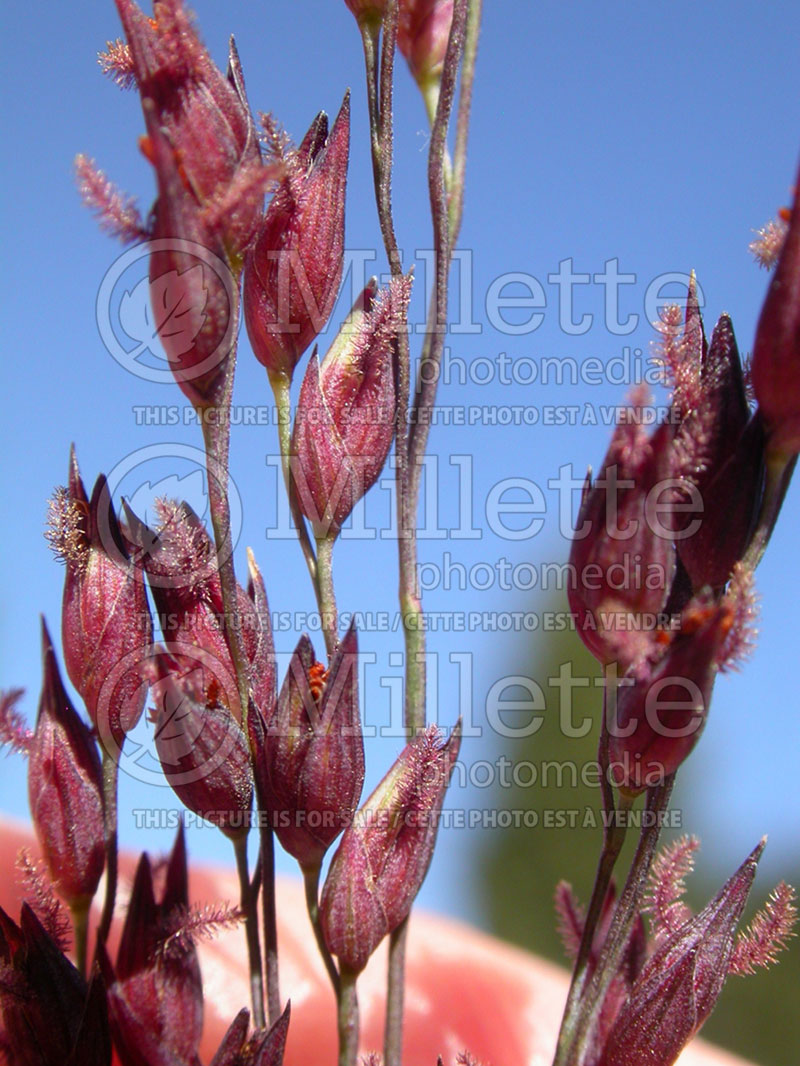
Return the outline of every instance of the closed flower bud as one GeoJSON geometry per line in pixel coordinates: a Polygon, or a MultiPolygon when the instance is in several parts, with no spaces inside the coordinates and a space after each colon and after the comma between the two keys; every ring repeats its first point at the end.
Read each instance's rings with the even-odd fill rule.
{"type": "MultiPolygon", "coordinates": [[[[203,523],[186,502],[160,501],[157,506],[160,520],[156,532],[151,531],[128,511],[131,534],[138,548],[137,562],[147,573],[161,630],[172,656],[189,670],[199,669],[203,677],[202,687],[207,696],[212,689],[211,702],[227,707],[239,722],[242,718],[236,674],[224,626],[225,612],[215,550],[203,523]]],[[[274,656],[268,608],[263,583],[249,595],[237,584],[237,604],[244,648],[251,674],[251,685],[257,703],[274,699],[274,656]]]]}
{"type": "Polygon", "coordinates": [[[292,377],[295,365],[330,317],[340,284],[344,243],[344,211],[349,150],[350,106],[348,92],[330,134],[324,112],[315,119],[299,148],[284,158],[285,174],[267,209],[257,237],[246,258],[243,295],[246,326],[254,353],[272,376],[292,377]]]}
{"type": "MultiPolygon", "coordinates": [[[[800,193],[796,193],[788,230],[764,303],[756,332],[752,358],[752,380],[754,392],[768,432],[768,449],[792,455],[800,452],[800,193]]],[[[800,175],[796,187],[800,190],[800,175]]]]}
{"type": "Polygon", "coordinates": [[[34,735],[29,750],[28,783],[29,800],[33,822],[52,882],[57,892],[72,906],[80,906],[93,898],[104,867],[104,843],[103,796],[101,765],[97,748],[90,731],[77,714],[64,689],[49,634],[43,621],[43,686],[34,735]]]}
{"type": "Polygon", "coordinates": [[[689,604],[681,617],[681,624],[664,654],[654,665],[646,661],[634,669],[631,676],[622,679],[616,693],[616,712],[610,729],[609,754],[614,781],[621,789],[635,793],[664,781],[688,756],[697,742],[705,724],[724,640],[733,624],[732,610],[726,602],[716,604],[707,599],[697,599],[689,604]]]}
{"type": "Polygon", "coordinates": [[[52,503],[50,539],[57,553],[65,560],[66,572],[62,611],[62,638],[65,664],[70,680],[82,697],[102,743],[110,738],[113,751],[120,748],[125,734],[134,728],[142,713],[147,689],[140,669],[151,648],[152,622],[141,570],[131,561],[116,519],[105,477],[98,478],[90,501],[87,497],[73,448],[71,452],[68,489],[58,491],[52,503]]]}
{"type": "Polygon", "coordinates": [[[321,897],[320,912],[323,932],[329,950],[351,971],[360,972],[383,937],[393,931],[407,916],[427,872],[434,849],[442,803],[460,745],[460,724],[446,743],[441,742],[434,727],[410,742],[358,813],[353,824],[346,830],[332,861],[321,897]]]}
{"type": "Polygon", "coordinates": [[[764,433],[760,417],[750,415],[739,354],[730,317],[722,315],[716,325],[708,348],[703,344],[698,376],[701,402],[698,409],[685,413],[684,428],[690,433],[693,422],[698,424],[698,433],[704,438],[701,446],[702,462],[692,478],[703,504],[699,522],[691,516],[693,533],[677,540],[678,553],[696,592],[707,585],[716,590],[722,589],[729,579],[735,564],[744,554],[758,513],[764,470],[764,433]]]}
{"type": "Polygon", "coordinates": [[[5,1060],[17,1066],[110,1066],[112,1053],[105,993],[102,979],[96,971],[88,984],[44,928],[31,908],[25,902],[22,907],[19,927],[0,907],[0,964],[4,973],[0,982],[0,1012],[2,1016],[2,1044],[5,1060]]]}
{"type": "Polygon", "coordinates": [[[154,726],[156,749],[167,781],[184,804],[196,814],[215,824],[227,835],[234,838],[248,831],[252,796],[252,781],[249,750],[244,733],[229,709],[214,701],[214,687],[206,688],[202,669],[185,673],[185,657],[179,663],[163,650],[157,653],[151,666],[154,726]]]}
{"type": "Polygon", "coordinates": [[[376,298],[374,282],[365,289],[320,368],[315,355],[309,362],[299,397],[292,439],[292,473],[300,506],[318,537],[335,536],[356,503],[377,480],[389,452],[395,429],[395,391],[393,358],[399,332],[404,329],[411,284],[410,276],[394,279],[376,298]]]}
{"type": "Polygon", "coordinates": [[[237,326],[237,279],[245,250],[256,232],[266,186],[278,171],[262,166],[257,135],[245,95],[241,68],[232,42],[227,77],[213,64],[180,0],[162,0],[154,5],[154,17],[148,18],[132,0],[116,0],[128,43],[131,75],[140,93],[147,132],[141,147],[157,173],[158,195],[152,211],[150,273],[151,297],[156,328],[178,383],[195,407],[219,403],[237,326]]]}
{"type": "Polygon", "coordinates": [[[135,876],[114,970],[104,953],[101,961],[108,985],[109,1012],[114,1043],[125,1066],[172,1066],[176,1063],[194,1063],[202,1030],[203,1014],[202,985],[196,950],[193,944],[183,942],[174,950],[164,950],[166,941],[185,920],[188,909],[188,881],[184,837],[182,826],[167,864],[162,890],[156,899],[156,882],[147,853],[142,855],[135,876]]]}
{"type": "Polygon", "coordinates": [[[294,652],[272,718],[254,735],[255,769],[262,807],[268,811],[281,844],[305,869],[318,866],[331,843],[351,822],[360,798],[364,779],[364,752],[359,713],[358,688],[358,645],[355,627],[352,623],[330,662],[327,672],[315,659],[312,643],[304,634],[294,652]]]}
{"type": "Polygon", "coordinates": [[[244,1007],[231,1024],[210,1066],[283,1066],[285,1047],[291,1013],[290,1003],[269,1029],[257,1029],[248,1039],[249,1011],[244,1007]]]}
{"type": "Polygon", "coordinates": [[[656,617],[665,609],[675,573],[675,551],[668,498],[664,499],[662,485],[671,478],[673,466],[673,427],[663,423],[649,439],[638,418],[639,406],[628,408],[629,417],[617,426],[600,473],[594,482],[587,478],[570,555],[571,584],[568,590],[570,607],[577,620],[578,632],[588,648],[603,665],[618,661],[626,668],[643,654],[643,630],[654,628],[656,617]]]}
{"type": "Polygon", "coordinates": [[[428,83],[440,81],[453,18],[453,0],[400,0],[397,44],[408,63],[412,74],[423,90],[428,83]]]}
{"type": "Polygon", "coordinates": [[[670,1066],[711,1013],[729,973],[737,926],[747,900],[764,843],[763,841],[751,854],[722,890],[698,915],[679,927],[646,962],[615,1022],[608,1039],[602,1061],[605,1066],[638,1066],[646,1061],[649,1066],[670,1066]]]}

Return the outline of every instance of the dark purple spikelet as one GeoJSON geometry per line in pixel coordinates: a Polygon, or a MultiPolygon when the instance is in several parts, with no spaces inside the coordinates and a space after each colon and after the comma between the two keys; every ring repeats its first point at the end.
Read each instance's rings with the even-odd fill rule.
{"type": "Polygon", "coordinates": [[[737,926],[746,903],[764,844],[763,840],[713,900],[695,917],[685,922],[666,939],[645,964],[618,1016],[606,1043],[602,1066],[638,1066],[645,1061],[653,1066],[671,1066],[690,1039],[696,1034],[712,1011],[730,971],[737,926]]]}
{"type": "Polygon", "coordinates": [[[268,812],[281,845],[306,868],[318,866],[333,841],[351,823],[361,795],[365,769],[358,694],[358,635],[352,624],[331,659],[328,670],[316,661],[310,639],[304,634],[292,656],[273,716],[267,721],[257,720],[250,729],[255,757],[255,775],[262,807],[268,812]]]}
{"type": "MultiPolygon", "coordinates": [[[[688,522],[676,537],[679,554],[695,592],[707,585],[720,591],[729,580],[735,564],[744,555],[759,510],[764,472],[764,433],[760,416],[750,415],[740,358],[730,318],[722,314],[714,330],[710,345],[703,343],[699,351],[689,353],[688,359],[698,360],[694,373],[697,385],[686,409],[680,410],[681,390],[676,388],[676,408],[682,419],[681,435],[701,437],[698,447],[703,459],[687,475],[702,501],[702,514],[698,516],[688,505],[688,522]]],[[[697,309],[694,326],[702,331],[702,320],[697,309]]],[[[693,326],[687,304],[686,330],[693,326]]]]}
{"type": "Polygon", "coordinates": [[[648,437],[641,416],[645,411],[646,393],[640,387],[616,430],[599,476],[586,482],[570,555],[571,579],[569,598],[583,641],[603,665],[618,664],[623,672],[653,657],[653,642],[665,638],[670,626],[694,595],[709,586],[717,598],[722,596],[749,544],[761,503],[764,475],[764,430],[760,415],[750,413],[739,354],[729,316],[720,317],[709,345],[704,334],[696,283],[691,277],[684,314],[678,306],[664,308],[659,325],[658,357],[673,393],[668,418],[648,437]]]}
{"type": "Polygon", "coordinates": [[[285,1010],[269,1029],[257,1029],[248,1038],[249,1014],[248,1009],[243,1009],[232,1022],[210,1066],[282,1066],[291,1013],[291,1004],[287,1003],[285,1010]]]}
{"type": "Polygon", "coordinates": [[[224,606],[213,544],[202,522],[186,502],[157,501],[158,523],[155,531],[150,530],[128,510],[127,515],[132,537],[137,545],[137,562],[146,572],[155,604],[158,622],[170,653],[187,671],[200,671],[204,693],[212,692],[213,700],[229,707],[238,720],[242,717],[232,657],[224,631],[224,606]]]}
{"type": "Polygon", "coordinates": [[[645,396],[637,392],[624,420],[618,424],[602,467],[594,481],[587,478],[570,553],[571,584],[568,591],[570,607],[576,616],[579,634],[590,651],[604,664],[618,662],[625,669],[646,652],[653,623],[646,624],[639,619],[656,619],[666,607],[675,571],[675,551],[672,525],[671,496],[663,497],[661,485],[670,483],[674,473],[673,427],[665,422],[649,438],[639,418],[645,396]]]}
{"type": "Polygon", "coordinates": [[[246,258],[243,292],[245,320],[253,351],[271,375],[290,380],[299,359],[325,325],[332,312],[341,279],[344,244],[344,210],[349,151],[350,105],[348,92],[330,134],[326,114],[318,114],[298,149],[286,154],[282,142],[270,126],[275,149],[286,172],[269,205],[255,241],[246,258]]]}
{"type": "MultiPolygon", "coordinates": [[[[242,719],[236,673],[224,625],[225,613],[215,549],[203,523],[187,503],[161,500],[157,504],[159,523],[153,532],[128,511],[131,534],[137,545],[137,562],[146,572],[155,603],[160,627],[170,653],[187,671],[199,671],[206,698],[229,709],[238,722],[242,719]]],[[[274,698],[275,671],[270,618],[263,584],[253,561],[248,594],[237,584],[237,604],[243,645],[250,673],[250,683],[256,702],[268,706],[274,698]]]]}
{"type": "MultiPolygon", "coordinates": [[[[180,388],[196,407],[216,405],[222,400],[237,324],[238,281],[244,253],[256,232],[267,185],[278,176],[279,168],[263,166],[256,131],[246,99],[239,57],[231,40],[227,75],[217,68],[199,39],[193,23],[181,0],[157,0],[152,17],[147,17],[132,0],[116,0],[127,41],[103,62],[122,83],[135,85],[140,94],[147,133],[139,145],[155,170],[158,192],[146,234],[151,240],[150,291],[155,327],[180,388]]],[[[132,206],[83,157],[78,160],[78,177],[85,201],[99,212],[108,229],[129,240],[142,227],[132,206]]]]}
{"type": "Polygon", "coordinates": [[[358,813],[352,825],[345,832],[329,868],[320,903],[321,924],[329,951],[353,972],[361,972],[379,942],[406,918],[427,872],[434,849],[441,807],[460,744],[460,724],[444,743],[433,726],[409,743],[358,813]]]}
{"type": "Polygon", "coordinates": [[[3,1049],[9,1062],[17,1066],[110,1066],[112,1051],[104,982],[96,970],[88,984],[50,936],[29,906],[23,903],[19,927],[0,907],[0,1010],[3,1026],[3,1049]]]}
{"type": "Polygon", "coordinates": [[[386,461],[394,434],[395,402],[393,359],[399,331],[404,329],[412,278],[408,276],[394,279],[378,296],[374,281],[364,290],[321,366],[314,355],[309,363],[300,392],[292,439],[292,474],[299,502],[317,537],[336,536],[353,507],[376,481],[386,461]]]}
{"type": "Polygon", "coordinates": [[[247,1008],[242,1008],[228,1028],[212,1061],[210,1066],[238,1066],[241,1060],[240,1053],[245,1043],[249,1029],[250,1013],[247,1008]]]}
{"type": "Polygon", "coordinates": [[[699,738],[706,721],[714,682],[720,663],[722,649],[732,624],[732,610],[727,602],[715,603],[703,596],[690,603],[681,616],[680,628],[671,634],[662,634],[669,642],[661,657],[655,663],[646,659],[622,679],[616,693],[616,705],[609,729],[610,772],[616,785],[628,792],[636,793],[663,782],[689,755],[699,738]]]}
{"type": "Polygon", "coordinates": [[[114,968],[103,951],[100,960],[107,980],[110,1018],[115,1047],[124,1066],[171,1066],[175,1063],[194,1063],[202,1030],[203,1008],[202,984],[195,947],[190,942],[183,941],[178,950],[162,951],[163,945],[188,910],[188,876],[184,835],[181,826],[168,861],[160,891],[147,854],[142,854],[136,873],[114,968]]]}
{"type": "Polygon", "coordinates": [[[120,750],[126,733],[133,729],[141,716],[147,692],[142,670],[152,646],[152,622],[141,570],[131,560],[124,534],[119,527],[106,481],[102,474],[97,480],[90,500],[87,496],[73,447],[70,454],[68,487],[58,492],[51,505],[50,542],[64,562],[66,570],[62,607],[62,638],[65,664],[69,678],[83,699],[101,742],[108,745],[110,753],[120,750]]]}
{"type": "Polygon", "coordinates": [[[227,835],[233,838],[248,832],[253,786],[248,743],[241,727],[229,709],[216,701],[214,691],[204,689],[201,670],[185,672],[182,664],[158,648],[151,664],[153,707],[152,715],[157,753],[167,781],[185,805],[196,814],[215,824],[227,835]]]}
{"type": "Polygon", "coordinates": [[[97,747],[88,727],[79,717],[65,691],[48,631],[43,620],[42,627],[43,671],[44,677],[35,730],[29,750],[28,791],[33,824],[54,886],[59,895],[73,906],[88,903],[94,895],[105,864],[102,773],[97,747]]]}
{"type": "Polygon", "coordinates": [[[767,430],[769,450],[794,455],[800,451],[800,177],[798,176],[797,190],[782,250],[769,287],[757,326],[752,359],[752,380],[754,392],[767,430]]]}

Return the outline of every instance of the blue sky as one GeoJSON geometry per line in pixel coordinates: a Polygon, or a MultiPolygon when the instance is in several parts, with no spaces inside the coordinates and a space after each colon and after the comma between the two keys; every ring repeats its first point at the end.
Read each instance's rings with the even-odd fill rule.
{"type": "MultiPolygon", "coordinates": [[[[493,759],[498,747],[486,728],[486,696],[515,660],[524,636],[469,630],[469,613],[532,611],[532,595],[520,587],[547,562],[563,562],[570,550],[558,522],[558,499],[546,483],[567,463],[579,474],[604,456],[608,426],[546,424],[546,410],[595,410],[623,401],[627,361],[644,365],[652,338],[647,305],[663,276],[696,271],[705,296],[707,331],[723,309],[731,313],[741,349],[749,351],[767,280],[747,254],[752,231],[789,200],[800,148],[800,95],[797,90],[798,10],[791,4],[562,4],[486,3],[475,95],[457,322],[450,337],[440,398],[444,410],[466,412],[464,425],[439,425],[432,431],[428,513],[421,548],[430,611],[464,615],[467,631],[430,634],[439,665],[433,700],[443,725],[467,709],[477,732],[462,748],[466,764],[493,759]],[[557,276],[569,268],[592,279],[576,288],[575,320],[591,315],[580,333],[559,315],[557,276]],[[497,504],[525,500],[533,482],[542,494],[542,526],[523,537],[527,516],[498,513],[497,504]],[[604,322],[604,282],[615,261],[619,273],[634,276],[620,291],[620,333],[604,322]],[[494,297],[536,294],[543,293],[534,330],[530,309],[497,309],[494,297]],[[495,409],[508,411],[537,409],[538,424],[491,425],[495,409]],[[545,360],[588,381],[539,385],[545,360]]],[[[154,194],[151,169],[136,149],[143,126],[137,97],[122,93],[100,75],[95,53],[120,32],[113,4],[64,5],[50,2],[35,8],[7,4],[1,16],[6,49],[3,122],[8,158],[4,212],[5,410],[1,422],[6,548],[1,554],[0,684],[27,687],[25,709],[33,717],[39,690],[38,614],[58,629],[62,576],[42,537],[46,498],[66,477],[69,442],[74,441],[85,480],[113,471],[127,494],[175,476],[174,492],[199,492],[192,451],[202,446],[197,426],[182,424],[183,398],[176,386],[143,380],[113,361],[98,330],[97,293],[123,251],[100,232],[75,193],[71,160],[85,151],[147,210],[154,194]],[[162,424],[142,425],[141,408],[159,408],[162,424]],[[130,469],[147,471],[132,488],[130,469]]],[[[765,831],[771,836],[763,867],[774,876],[798,849],[800,825],[795,615],[800,583],[796,554],[800,493],[792,486],[779,528],[757,578],[762,599],[761,643],[741,674],[720,679],[706,732],[690,764],[695,787],[688,821],[704,841],[706,859],[731,870],[765,831]]],[[[236,35],[252,107],[273,112],[297,140],[321,107],[334,114],[348,85],[355,92],[346,243],[353,250],[377,248],[378,232],[371,191],[360,44],[354,21],[341,0],[274,0],[269,4],[200,0],[194,5],[205,42],[222,65],[229,33],[236,35]]],[[[236,566],[243,573],[245,545],[252,545],[263,570],[274,612],[311,612],[312,598],[296,544],[265,533],[278,525],[274,427],[247,424],[234,431],[231,472],[243,506],[236,566]]],[[[400,634],[380,631],[377,613],[395,611],[394,547],[389,540],[359,536],[340,543],[335,560],[341,609],[370,612],[360,646],[375,656],[366,668],[365,723],[380,730],[391,718],[400,634]]],[[[400,242],[409,261],[431,244],[425,210],[425,116],[404,67],[398,67],[395,205],[400,242]]],[[[427,906],[481,920],[470,879],[473,837],[464,829],[445,833],[422,898],[427,906]]],[[[265,377],[243,338],[234,403],[262,408],[270,402],[265,377]]],[[[24,764],[12,755],[3,764],[1,808],[22,817],[26,811],[24,764]]],[[[166,787],[126,777],[122,801],[129,809],[178,805],[166,787]]],[[[368,740],[368,784],[377,781],[399,747],[396,737],[368,740]]],[[[374,489],[365,507],[364,528],[386,528],[391,494],[388,485],[374,489]]],[[[189,840],[194,856],[228,861],[228,844],[205,828],[189,840]]],[[[159,849],[172,834],[139,833],[130,814],[121,825],[124,844],[159,849]]],[[[293,623],[275,635],[279,653],[289,654],[300,633],[293,623]]],[[[418,258],[414,322],[422,312],[424,252],[418,258]]],[[[474,788],[452,800],[460,806],[485,802],[474,788]]]]}

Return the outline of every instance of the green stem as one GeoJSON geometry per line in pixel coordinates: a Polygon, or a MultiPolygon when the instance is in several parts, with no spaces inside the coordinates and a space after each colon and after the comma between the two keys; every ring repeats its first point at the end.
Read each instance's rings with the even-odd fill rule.
{"type": "Polygon", "coordinates": [[[318,599],[322,628],[329,661],[338,647],[338,614],[333,581],[332,557],[335,540],[333,536],[320,537],[316,542],[317,548],[317,569],[319,598],[318,599]]]}
{"type": "MultiPolygon", "coordinates": [[[[453,181],[463,183],[466,140],[480,10],[479,1],[457,0],[440,89],[437,85],[435,105],[432,93],[423,93],[429,115],[433,114],[429,172],[437,263],[434,301],[428,323],[426,346],[438,345],[432,359],[441,359],[445,333],[436,327],[446,321],[447,287],[451,237],[460,225],[463,190],[452,190],[453,181]],[[456,166],[451,175],[446,139],[461,55],[466,20],[472,43],[468,54],[470,67],[463,71],[456,149],[456,166]]],[[[428,435],[415,436],[415,422],[409,419],[410,381],[410,355],[407,329],[400,331],[395,369],[396,387],[395,440],[400,606],[404,632],[406,673],[404,719],[407,734],[412,735],[424,726],[426,718],[426,647],[424,618],[418,580],[416,523],[422,459],[428,435]]],[[[384,13],[380,70],[377,61],[377,34],[362,27],[374,179],[379,221],[393,278],[402,274],[402,263],[394,230],[391,201],[393,146],[393,71],[399,11],[399,0],[388,0],[384,13]]],[[[386,1066],[398,1066],[401,1053],[405,943],[405,927],[390,938],[385,1047],[386,1066]]],[[[436,386],[426,391],[418,406],[433,406],[436,386]]]]}
{"type": "Polygon", "coordinates": [[[371,129],[371,142],[376,151],[373,155],[373,173],[376,180],[376,198],[379,221],[392,277],[397,277],[403,273],[402,261],[394,230],[392,205],[393,143],[393,75],[399,14],[399,0],[388,0],[383,21],[383,35],[379,71],[375,64],[375,55],[372,56],[373,68],[369,68],[369,56],[367,74],[375,82],[377,97],[374,114],[370,113],[371,129]]]}
{"type": "Polygon", "coordinates": [[[262,826],[260,830],[261,849],[260,854],[261,881],[263,887],[262,908],[265,951],[268,1020],[271,1027],[281,1015],[280,1001],[275,882],[274,832],[269,826],[262,826]]]}
{"type": "MultiPolygon", "coordinates": [[[[432,77],[423,82],[418,82],[419,87],[422,95],[429,124],[432,129],[435,122],[440,92],[440,81],[438,77],[432,77]]],[[[449,195],[451,190],[453,177],[453,169],[449,151],[445,145],[443,165],[444,165],[444,179],[445,187],[449,195]]]]}
{"type": "Polygon", "coordinates": [[[231,838],[234,849],[240,888],[240,905],[245,918],[245,931],[248,955],[253,1021],[255,1028],[263,1028],[265,1024],[264,1007],[264,989],[258,930],[256,900],[249,880],[247,850],[247,832],[242,832],[231,838]]]}
{"type": "Polygon", "coordinates": [[[401,574],[401,612],[405,644],[406,683],[405,692],[404,719],[406,735],[412,738],[425,728],[426,714],[426,686],[427,682],[426,659],[426,641],[425,618],[418,583],[416,541],[408,541],[408,550],[402,553],[401,574]]]}
{"type": "Polygon", "coordinates": [[[379,203],[382,169],[382,161],[380,139],[378,93],[378,53],[377,49],[381,24],[362,22],[360,26],[365,64],[367,99],[370,128],[371,155],[376,198],[379,203]]]}
{"type": "Polygon", "coordinates": [[[279,443],[284,480],[292,517],[318,603],[319,601],[317,565],[304,516],[300,508],[293,482],[291,466],[291,415],[290,382],[285,374],[278,373],[268,377],[273,391],[277,414],[279,443]]]}
{"type": "Polygon", "coordinates": [[[321,867],[319,863],[314,866],[302,867],[304,882],[306,905],[312,927],[320,954],[322,958],[338,1002],[340,995],[341,987],[339,973],[325,942],[320,921],[319,912],[318,891],[321,867]]]}
{"type": "MultiPolygon", "coordinates": [[[[404,633],[406,673],[404,718],[409,736],[424,726],[426,680],[424,623],[418,579],[416,526],[417,499],[411,488],[412,479],[409,469],[409,408],[411,375],[408,331],[404,329],[399,333],[396,367],[395,445],[400,607],[404,633]]],[[[390,0],[385,10],[379,78],[374,51],[365,47],[368,86],[375,83],[374,100],[370,98],[370,120],[377,210],[392,277],[402,276],[403,267],[394,229],[392,209],[393,120],[393,72],[399,8],[398,0],[390,0]]]]}
{"type": "Polygon", "coordinates": [[[356,1066],[358,1050],[359,1032],[359,1014],[356,985],[357,974],[343,965],[340,975],[341,986],[338,1007],[338,1025],[339,1045],[338,1066],[356,1066]]]}
{"type": "MultiPolygon", "coordinates": [[[[400,607],[404,632],[406,673],[404,716],[406,732],[411,734],[425,725],[425,635],[418,579],[416,537],[416,505],[410,492],[409,449],[410,350],[408,332],[406,328],[399,331],[394,371],[396,392],[395,421],[396,496],[397,501],[400,607]]],[[[400,277],[404,271],[395,232],[392,209],[393,120],[393,73],[399,10],[398,0],[389,0],[384,13],[380,71],[377,56],[377,32],[362,27],[375,195],[379,222],[392,277],[400,277]]],[[[390,936],[384,1047],[386,1066],[396,1066],[401,1056],[405,950],[405,923],[390,936]]]]}
{"type": "Polygon", "coordinates": [[[70,904],[70,910],[73,928],[75,959],[75,965],[81,975],[86,978],[87,968],[88,920],[91,903],[91,899],[84,899],[70,904]]]}
{"type": "Polygon", "coordinates": [[[453,161],[453,177],[450,190],[449,219],[449,232],[451,247],[455,247],[459,236],[463,212],[468,137],[482,8],[482,0],[470,0],[468,8],[464,42],[459,99],[456,122],[456,134],[453,161]]]}
{"type": "MultiPolygon", "coordinates": [[[[416,506],[421,474],[421,458],[425,454],[430,426],[429,410],[434,406],[447,326],[449,276],[453,233],[460,225],[460,212],[455,216],[451,225],[448,191],[446,175],[447,137],[454,105],[458,76],[465,40],[468,0],[455,0],[452,26],[439,89],[436,114],[432,129],[428,165],[428,182],[434,239],[435,273],[434,287],[418,374],[409,444],[410,495],[416,506]]],[[[462,96],[459,110],[465,108],[468,116],[470,100],[462,96]]],[[[471,90],[472,80],[471,75],[467,84],[471,90]]]]}
{"type": "Polygon", "coordinates": [[[416,523],[422,468],[431,420],[429,416],[435,403],[439,365],[442,356],[447,325],[449,270],[451,254],[450,221],[448,209],[447,140],[463,47],[468,0],[455,0],[452,27],[440,83],[437,92],[437,105],[432,130],[428,167],[429,193],[434,234],[435,278],[407,443],[407,479],[401,487],[402,497],[399,549],[401,608],[406,646],[406,727],[412,733],[425,724],[426,660],[425,625],[418,583],[416,523]]]}
{"type": "Polygon", "coordinates": [[[390,935],[387,978],[387,1004],[384,1037],[384,1066],[401,1066],[402,1060],[406,944],[409,918],[407,916],[402,922],[390,935]]]}
{"type": "MultiPolygon", "coordinates": [[[[437,97],[436,114],[433,122],[428,163],[428,184],[433,227],[435,272],[433,289],[420,361],[409,431],[408,452],[408,505],[412,515],[416,515],[422,470],[422,460],[425,454],[430,426],[430,413],[435,403],[441,359],[447,327],[449,274],[452,246],[452,233],[460,224],[460,214],[451,221],[448,203],[447,158],[447,136],[454,104],[458,72],[463,49],[468,0],[455,0],[452,27],[437,97]]],[[[460,107],[469,110],[469,100],[462,97],[460,107]]],[[[467,84],[471,88],[471,75],[467,84]]]]}
{"type": "Polygon", "coordinates": [[[106,875],[104,905],[97,931],[97,942],[105,944],[110,929],[115,907],[118,872],[118,817],[117,812],[118,764],[115,756],[103,747],[102,758],[102,768],[104,816],[105,874],[106,875]]]}

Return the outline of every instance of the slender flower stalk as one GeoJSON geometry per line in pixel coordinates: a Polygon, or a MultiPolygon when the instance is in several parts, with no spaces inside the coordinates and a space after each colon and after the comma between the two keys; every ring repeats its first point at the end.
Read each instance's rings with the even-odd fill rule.
{"type": "Polygon", "coordinates": [[[254,1023],[257,1028],[263,1028],[265,1024],[263,975],[259,942],[258,927],[257,901],[251,885],[248,870],[247,845],[247,832],[236,835],[232,840],[240,886],[240,905],[245,917],[245,932],[247,945],[250,981],[251,999],[254,1023]]]}
{"type": "MultiPolygon", "coordinates": [[[[480,0],[457,0],[441,76],[434,90],[423,93],[433,128],[429,162],[429,180],[434,226],[436,283],[421,365],[430,359],[437,368],[443,350],[450,252],[460,224],[463,188],[454,193],[446,141],[464,43],[465,24],[469,27],[466,60],[463,66],[457,137],[457,177],[463,184],[466,153],[466,139],[473,81],[480,10],[480,0]]],[[[416,519],[422,460],[427,437],[414,416],[433,405],[436,384],[415,402],[413,417],[409,410],[410,390],[410,351],[407,331],[400,331],[396,361],[396,481],[400,583],[400,605],[406,648],[405,725],[409,737],[425,726],[425,632],[417,568],[416,519]]],[[[393,79],[395,50],[401,16],[399,0],[386,0],[382,23],[357,10],[364,54],[374,183],[379,222],[392,276],[402,277],[403,269],[392,216],[393,104],[393,79]],[[379,56],[379,28],[384,36],[379,56]]],[[[405,919],[391,935],[384,1054],[386,1066],[397,1066],[401,1057],[405,942],[407,925],[405,919]]]]}
{"type": "MultiPolygon", "coordinates": [[[[453,176],[447,153],[447,137],[460,65],[462,81],[457,136],[458,179],[464,181],[467,130],[475,65],[480,8],[480,0],[457,0],[439,87],[435,94],[426,93],[426,105],[435,97],[436,105],[429,159],[429,183],[434,227],[435,289],[420,366],[427,368],[429,359],[436,370],[433,386],[418,385],[413,414],[409,412],[410,388],[410,355],[407,332],[403,331],[398,338],[396,370],[396,489],[399,524],[398,539],[401,614],[404,628],[406,656],[405,725],[409,736],[424,727],[426,711],[425,631],[418,577],[416,525],[421,468],[428,432],[419,425],[419,412],[434,405],[439,360],[443,350],[451,244],[460,226],[463,190],[453,191],[453,176]],[[461,65],[465,26],[470,27],[465,63],[461,65]]],[[[391,201],[393,143],[392,125],[393,69],[400,6],[396,0],[388,0],[383,22],[383,43],[379,69],[377,65],[377,35],[373,26],[361,22],[365,62],[374,177],[379,220],[392,275],[398,278],[403,270],[393,224],[391,201]]],[[[404,963],[407,926],[405,919],[390,939],[384,1058],[386,1066],[399,1066],[402,1053],[404,963]]]]}
{"type": "Polygon", "coordinates": [[[76,968],[84,978],[87,974],[87,957],[90,903],[83,901],[79,901],[70,904],[70,914],[72,919],[76,968]]]}
{"type": "Polygon", "coordinates": [[[291,473],[291,417],[290,380],[286,374],[276,374],[269,377],[273,391],[276,409],[279,444],[284,483],[296,532],[307,567],[313,590],[319,607],[320,594],[319,589],[316,557],[304,516],[300,508],[291,473]]]}
{"type": "Polygon", "coordinates": [[[340,972],[340,988],[337,1017],[339,1040],[339,1047],[338,1066],[356,1066],[358,1051],[359,1029],[359,1010],[356,987],[357,974],[344,965],[340,972]]]}
{"type": "MultiPolygon", "coordinates": [[[[257,739],[261,734],[258,728],[264,719],[270,720],[275,712],[277,696],[277,672],[268,601],[263,578],[252,551],[248,548],[248,564],[249,576],[247,593],[257,616],[259,633],[258,654],[253,657],[253,693],[255,708],[247,716],[247,738],[254,775],[259,814],[266,808],[259,788],[257,739]]],[[[251,891],[256,907],[261,890],[267,1011],[267,1017],[270,1027],[276,1027],[281,1016],[276,908],[274,830],[264,819],[259,822],[260,847],[259,852],[259,863],[254,876],[251,891]]]]}
{"type": "Polygon", "coordinates": [[[329,536],[317,539],[317,560],[320,616],[322,620],[322,626],[328,657],[332,657],[339,645],[338,630],[338,615],[333,578],[333,550],[335,541],[333,537],[329,536]]]}
{"type": "Polygon", "coordinates": [[[341,985],[339,973],[325,940],[320,920],[319,909],[319,884],[321,868],[321,864],[317,863],[302,868],[307,909],[319,951],[329,977],[338,1003],[341,993],[341,985]]]}
{"type": "MultiPolygon", "coordinates": [[[[275,1025],[280,1015],[279,969],[278,954],[275,873],[274,833],[270,827],[265,825],[261,827],[260,835],[261,839],[260,855],[261,869],[263,929],[268,1020],[271,1027],[275,1025]]],[[[255,889],[253,894],[257,897],[255,889]]]]}
{"type": "Polygon", "coordinates": [[[115,908],[118,877],[118,763],[115,757],[104,749],[101,757],[103,789],[104,843],[106,858],[106,879],[104,901],[96,937],[100,943],[105,943],[108,937],[115,908]]]}

